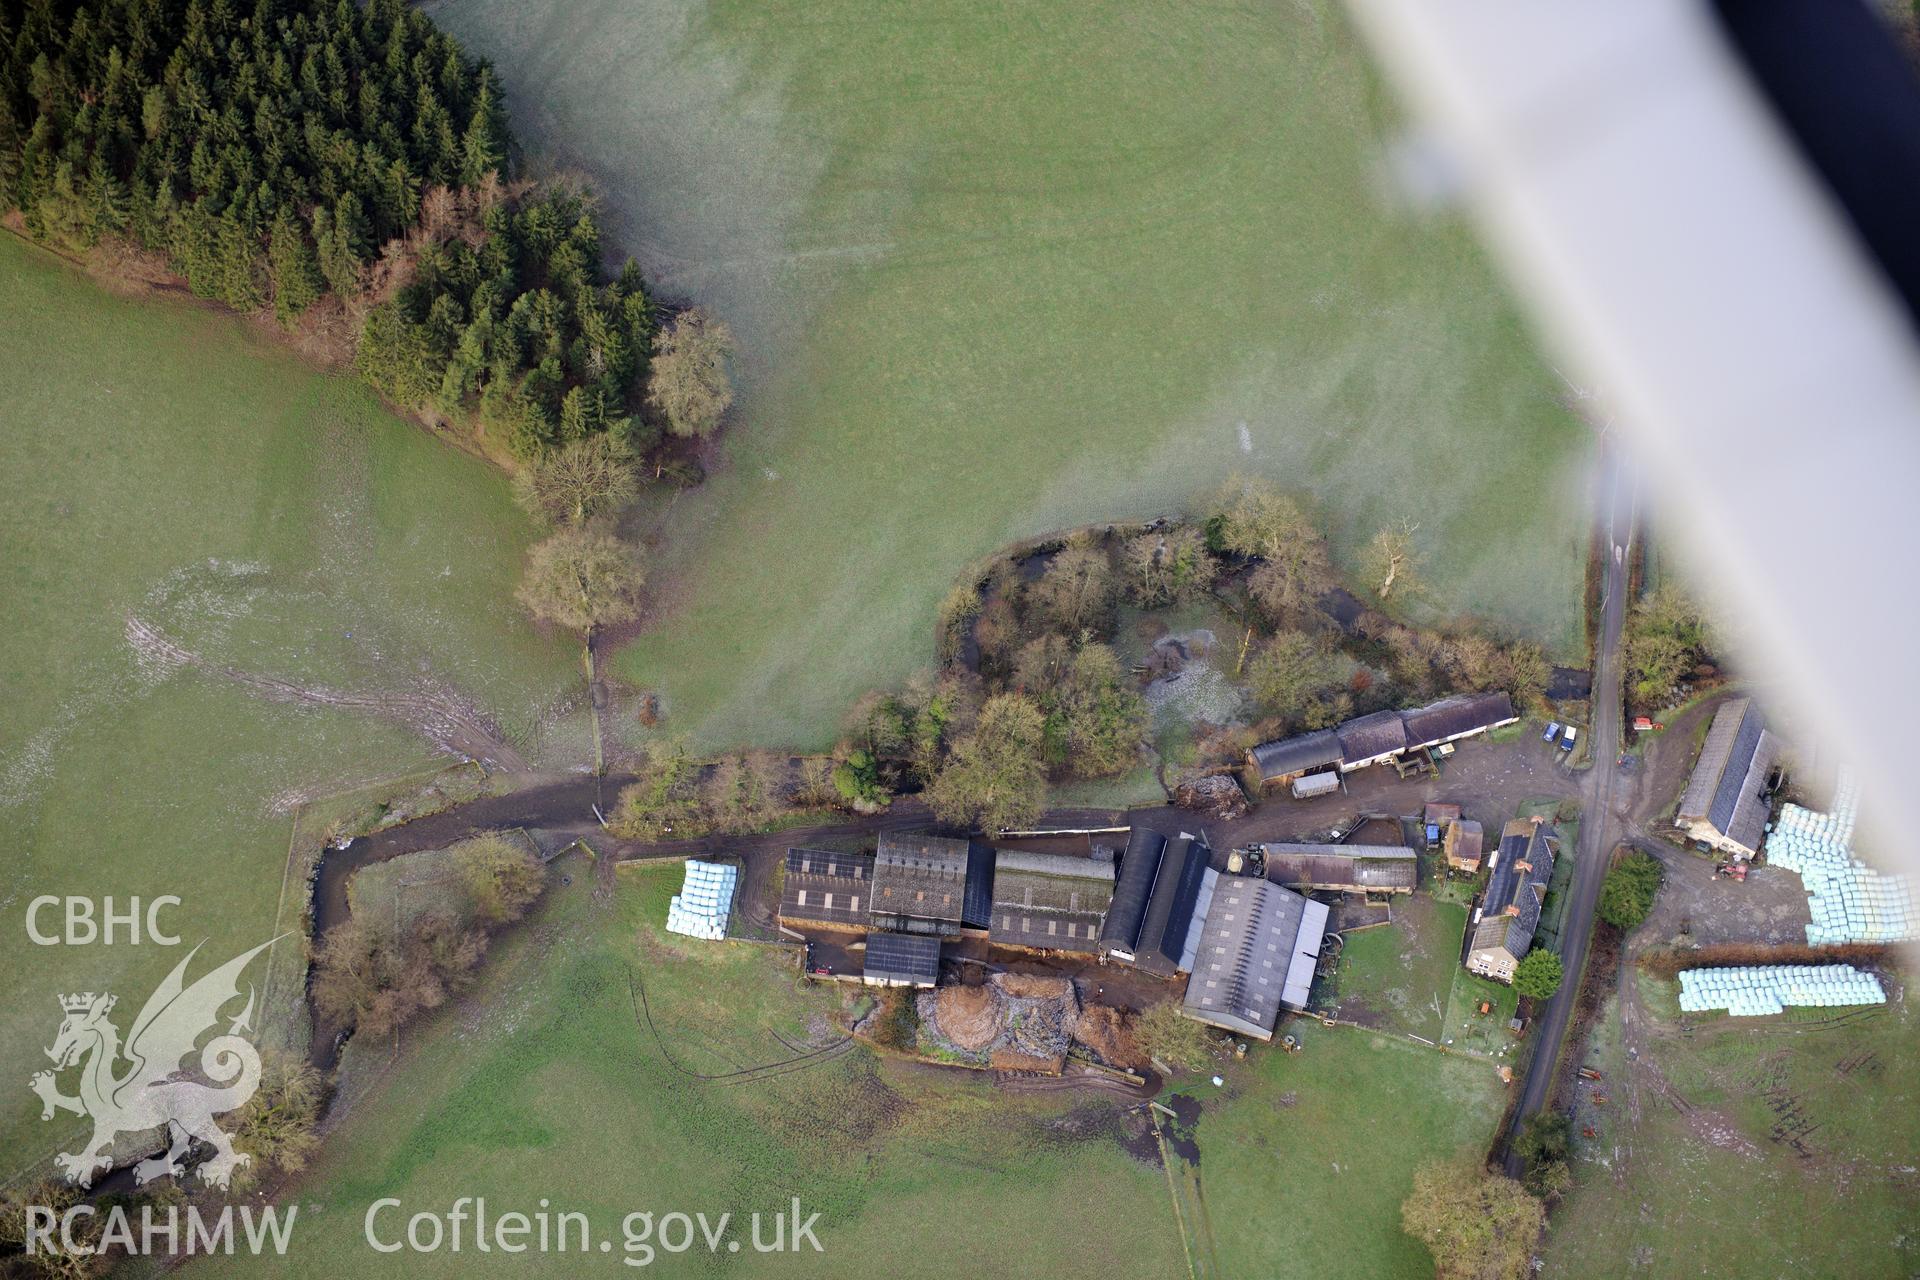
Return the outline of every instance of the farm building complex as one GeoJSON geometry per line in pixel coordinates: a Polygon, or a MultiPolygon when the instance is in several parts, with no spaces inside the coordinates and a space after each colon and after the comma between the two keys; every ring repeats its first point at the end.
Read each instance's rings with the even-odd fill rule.
{"type": "Polygon", "coordinates": [[[1697,762],[1676,811],[1675,822],[1692,839],[1739,860],[1749,860],[1759,853],[1769,814],[1768,780],[1779,755],[1779,745],[1754,700],[1742,697],[1723,704],[1715,714],[1697,762]]]}
{"type": "Polygon", "coordinates": [[[1453,696],[1410,711],[1383,710],[1349,720],[1335,727],[1259,744],[1250,751],[1247,760],[1265,786],[1290,785],[1300,797],[1333,789],[1338,775],[1383,763],[1418,758],[1420,754],[1519,720],[1508,695],[1502,691],[1453,696]]]}
{"type": "Polygon", "coordinates": [[[1271,1040],[1281,1008],[1305,1009],[1330,910],[1326,905],[1262,879],[1228,876],[1218,882],[1200,935],[1183,1009],[1191,1018],[1262,1040],[1271,1040]]]}
{"type": "Polygon", "coordinates": [[[1532,946],[1555,860],[1556,836],[1539,820],[1520,819],[1505,824],[1488,885],[1472,929],[1465,966],[1468,970],[1502,982],[1511,982],[1516,965],[1532,946]]]}
{"type": "Polygon", "coordinates": [[[1405,846],[1271,843],[1260,846],[1264,856],[1266,878],[1273,883],[1298,889],[1323,890],[1356,893],[1413,893],[1419,882],[1419,867],[1416,852],[1405,846]]]}

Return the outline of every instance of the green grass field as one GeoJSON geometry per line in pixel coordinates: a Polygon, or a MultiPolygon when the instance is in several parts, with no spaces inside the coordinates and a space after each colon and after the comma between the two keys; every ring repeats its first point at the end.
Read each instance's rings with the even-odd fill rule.
{"type": "MultiPolygon", "coordinates": [[[[933,1253],[954,1274],[1174,1277],[1185,1273],[1163,1173],[1128,1156],[1109,1132],[1119,1113],[1110,1103],[999,1094],[980,1076],[892,1067],[860,1048],[824,1064],[750,1085],[695,1080],[681,1072],[721,1073],[795,1057],[787,1046],[824,1030],[819,1017],[839,1007],[843,990],[798,983],[789,952],[742,943],[710,944],[666,935],[658,928],[681,877],[678,865],[622,870],[610,902],[593,898],[593,865],[578,853],[556,861],[546,900],[493,950],[474,995],[403,1035],[397,1058],[388,1045],[356,1045],[346,1066],[357,1103],[299,1190],[300,1237],[283,1275],[622,1274],[619,1223],[629,1211],[768,1212],[799,1196],[808,1212],[820,1211],[823,1254],[662,1258],[650,1274],[922,1275],[933,1253]],[[497,1213],[539,1202],[586,1212],[617,1245],[612,1257],[378,1256],[365,1247],[360,1227],[367,1204],[388,1194],[420,1208],[444,1208],[460,1195],[485,1195],[497,1213]],[[637,1019],[629,973],[644,983],[659,1040],[637,1019]],[[1061,1223],[1098,1204],[1099,1230],[1063,1230],[1061,1223]]],[[[251,1274],[246,1262],[214,1261],[209,1274],[251,1274]]]]}
{"type": "MultiPolygon", "coordinates": [[[[7,641],[0,649],[0,821],[10,841],[0,879],[0,969],[21,984],[0,1015],[0,1078],[24,1082],[59,1024],[59,992],[110,989],[121,997],[125,1023],[184,950],[150,946],[34,947],[22,919],[32,896],[183,897],[169,923],[220,960],[272,935],[296,799],[430,764],[426,742],[400,727],[350,713],[270,703],[216,676],[141,660],[125,636],[130,614],[210,658],[245,670],[353,689],[405,689],[431,677],[490,709],[536,754],[552,744],[539,730],[544,710],[578,681],[574,646],[539,635],[505,604],[529,532],[497,474],[394,419],[354,380],[321,376],[249,335],[242,325],[192,306],[116,299],[55,260],[1,235],[0,470],[10,489],[0,508],[0,600],[6,600],[7,641]]],[[[1,1177],[73,1138],[73,1116],[42,1125],[34,1097],[14,1087],[0,1101],[1,1177]]]]}
{"type": "Polygon", "coordinates": [[[1920,1018],[1909,1001],[1891,1004],[1883,1012],[1838,1024],[1798,1016],[1702,1019],[1689,1034],[1678,1034],[1671,984],[1641,977],[1651,1015],[1651,1057],[1690,1112],[1645,1089],[1638,1123],[1626,1112],[1625,1058],[1611,1011],[1604,1021],[1596,1060],[1608,1071],[1611,1100],[1592,1140],[1576,1138],[1576,1188],[1550,1221],[1544,1275],[1571,1277],[1785,1276],[1907,1277],[1920,1270],[1920,1186],[1914,1168],[1920,1145],[1920,1083],[1911,1066],[1920,1048],[1920,1018]]]}
{"type": "Polygon", "coordinates": [[[1479,611],[1569,652],[1578,644],[1586,439],[1463,225],[1398,216],[1383,209],[1376,160],[1397,116],[1335,5],[958,3],[719,3],[436,0],[427,12],[499,67],[534,164],[586,171],[604,194],[608,228],[670,291],[716,307],[746,344],[742,403],[715,476],[659,516],[662,607],[652,629],[617,659],[621,674],[663,692],[670,725],[704,743],[823,744],[854,695],[930,663],[935,606],[960,568],[987,550],[1047,529],[1184,509],[1236,469],[1273,476],[1321,503],[1339,551],[1350,556],[1382,522],[1414,511],[1431,552],[1434,612],[1479,611]]]}
{"type": "Polygon", "coordinates": [[[1399,1228],[1399,1208],[1418,1165],[1432,1159],[1469,1159],[1482,1155],[1504,1100],[1493,1066],[1350,1027],[1327,1029],[1295,1019],[1285,1029],[1303,1039],[1303,1052],[1293,1056],[1267,1049],[1229,1070],[1225,1101],[1204,1083],[1196,1088],[1207,1108],[1196,1130],[1201,1156],[1200,1179],[1213,1229],[1220,1275],[1298,1277],[1335,1275],[1420,1278],[1432,1276],[1431,1256],[1399,1228]]]}

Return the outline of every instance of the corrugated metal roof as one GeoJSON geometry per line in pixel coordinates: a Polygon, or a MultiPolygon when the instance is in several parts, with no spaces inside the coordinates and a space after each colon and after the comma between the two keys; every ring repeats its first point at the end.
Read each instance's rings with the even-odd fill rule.
{"type": "Polygon", "coordinates": [[[1402,846],[1267,843],[1261,846],[1266,860],[1266,878],[1275,883],[1289,886],[1356,891],[1411,891],[1418,886],[1419,872],[1417,856],[1412,849],[1402,846]]]}
{"type": "Polygon", "coordinates": [[[1141,826],[1134,826],[1122,856],[1114,893],[1099,938],[1102,950],[1133,953],[1138,946],[1147,908],[1167,841],[1164,835],[1141,826]]]}
{"type": "Polygon", "coordinates": [[[847,925],[864,925],[871,906],[871,884],[874,861],[869,855],[796,848],[787,852],[781,895],[780,916],[785,919],[847,925]]]}
{"type": "Polygon", "coordinates": [[[1408,746],[1405,724],[1400,711],[1385,710],[1345,722],[1336,729],[1344,763],[1351,765],[1403,750],[1408,746]]]}
{"type": "Polygon", "coordinates": [[[1263,1039],[1271,1038],[1281,1007],[1306,1008],[1329,908],[1262,879],[1222,875],[1218,880],[1200,937],[1183,1007],[1189,1016],[1263,1039]]]}
{"type": "Polygon", "coordinates": [[[1339,741],[1333,729],[1326,729],[1260,744],[1253,749],[1252,754],[1264,781],[1340,762],[1341,754],[1339,741]]]}
{"type": "Polygon", "coordinates": [[[989,935],[994,942],[1037,948],[1093,952],[1114,891],[1115,873],[1111,861],[1003,849],[997,854],[989,935]]]}

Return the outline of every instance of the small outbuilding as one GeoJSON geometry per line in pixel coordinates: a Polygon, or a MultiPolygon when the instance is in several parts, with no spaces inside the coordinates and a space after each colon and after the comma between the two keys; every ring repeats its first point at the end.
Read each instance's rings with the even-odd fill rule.
{"type": "Polygon", "coordinates": [[[1413,893],[1419,882],[1418,856],[1413,849],[1404,846],[1267,843],[1260,846],[1264,855],[1266,878],[1273,883],[1297,889],[1363,893],[1413,893]]]}
{"type": "Polygon", "coordinates": [[[1443,841],[1443,849],[1449,868],[1472,874],[1478,872],[1483,856],[1484,834],[1482,826],[1477,820],[1457,819],[1448,826],[1443,841]]]}
{"type": "Polygon", "coordinates": [[[930,988],[936,986],[939,974],[941,942],[939,937],[925,934],[882,933],[869,934],[867,941],[862,979],[864,984],[875,986],[930,988]]]}

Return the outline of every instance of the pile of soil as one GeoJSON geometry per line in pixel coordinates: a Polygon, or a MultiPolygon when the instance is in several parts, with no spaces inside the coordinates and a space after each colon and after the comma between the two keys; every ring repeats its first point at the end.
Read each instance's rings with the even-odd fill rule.
{"type": "Polygon", "coordinates": [[[1141,1050],[1122,1011],[1108,1006],[1092,1005],[1083,1010],[1074,1031],[1074,1039],[1085,1048],[1094,1059],[1104,1065],[1128,1071],[1139,1071],[1148,1065],[1147,1055],[1141,1050]]]}
{"type": "Polygon", "coordinates": [[[1013,1071],[1036,1071],[1054,1075],[1061,1074],[1064,1055],[1057,1057],[1043,1057],[1025,1053],[1012,1049],[996,1049],[990,1054],[989,1063],[994,1069],[1013,1071]]]}
{"type": "Polygon", "coordinates": [[[1073,992],[1071,979],[1061,976],[1008,972],[995,975],[991,982],[1011,997],[1044,1000],[1059,1000],[1071,996],[1073,992]]]}
{"type": "Polygon", "coordinates": [[[935,1003],[934,1018],[939,1034],[956,1048],[970,1052],[982,1051],[1002,1033],[1006,1019],[1005,1006],[994,986],[951,986],[939,989],[935,1003]]]}

